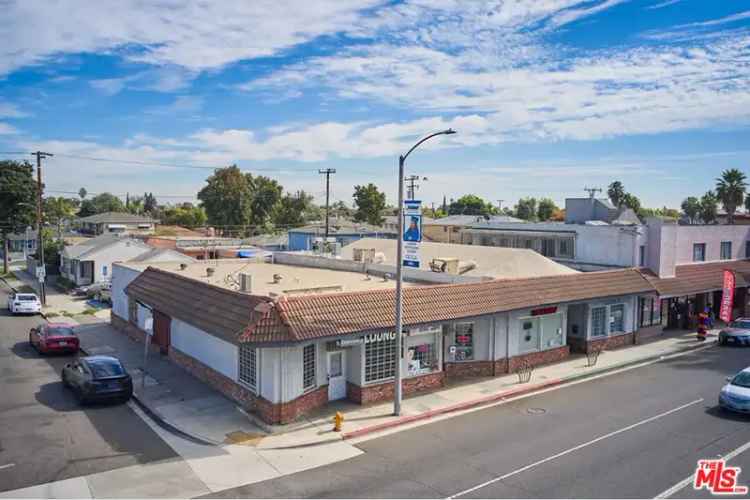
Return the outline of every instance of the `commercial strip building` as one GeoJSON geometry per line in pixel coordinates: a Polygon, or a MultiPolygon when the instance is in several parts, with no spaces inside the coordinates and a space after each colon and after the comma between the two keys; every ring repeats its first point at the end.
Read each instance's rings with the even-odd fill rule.
{"type": "Polygon", "coordinates": [[[287,232],[288,238],[287,248],[291,251],[317,251],[331,253],[336,253],[338,249],[362,238],[378,238],[395,239],[398,234],[397,230],[363,223],[357,223],[347,220],[337,218],[329,220],[328,231],[329,242],[325,242],[326,230],[325,224],[313,224],[298,228],[292,229],[287,232]],[[322,248],[326,245],[331,248],[322,248]]]}
{"type": "MultiPolygon", "coordinates": [[[[112,325],[142,341],[148,317],[153,319],[153,343],[159,351],[267,422],[284,423],[333,400],[344,399],[363,404],[392,398],[397,348],[394,332],[395,283],[389,277],[394,269],[389,265],[305,255],[276,253],[276,264],[230,259],[207,263],[118,264],[114,265],[112,325]]],[[[442,386],[453,377],[492,376],[515,371],[522,366],[532,366],[561,360],[573,353],[632,344],[641,336],[659,333],[663,327],[657,276],[631,268],[587,273],[571,272],[548,276],[498,279],[486,276],[448,276],[443,272],[420,269],[406,273],[404,312],[406,332],[403,358],[404,394],[442,386]]],[[[738,286],[748,286],[738,279],[738,286]]]]}

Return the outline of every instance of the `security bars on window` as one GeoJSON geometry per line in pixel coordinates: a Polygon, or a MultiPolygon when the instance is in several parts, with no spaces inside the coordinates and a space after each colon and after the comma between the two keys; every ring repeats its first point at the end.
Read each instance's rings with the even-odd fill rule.
{"type": "Polygon", "coordinates": [[[239,381],[253,390],[257,390],[257,349],[246,345],[241,345],[239,352],[239,381]]]}
{"type": "Polygon", "coordinates": [[[308,389],[315,386],[316,356],[315,344],[311,344],[304,347],[303,352],[303,388],[308,389]]]}
{"type": "Polygon", "coordinates": [[[624,332],[624,316],[625,308],[624,304],[619,304],[610,306],[610,313],[612,320],[610,326],[610,333],[617,333],[624,332]]]}
{"type": "Polygon", "coordinates": [[[365,383],[381,381],[390,379],[395,376],[396,343],[395,339],[366,343],[365,346],[365,383]]]}
{"type": "Polygon", "coordinates": [[[606,336],[607,333],[606,328],[606,307],[596,307],[591,309],[591,321],[592,327],[591,336],[593,337],[606,336]]]}

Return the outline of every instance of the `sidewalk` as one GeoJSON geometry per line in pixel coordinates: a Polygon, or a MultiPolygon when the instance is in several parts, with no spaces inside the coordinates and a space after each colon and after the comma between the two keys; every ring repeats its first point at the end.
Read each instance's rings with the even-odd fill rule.
{"type": "MultiPolygon", "coordinates": [[[[48,276],[47,281],[46,293],[47,303],[43,310],[44,316],[51,319],[57,317],[69,317],[86,313],[96,317],[101,321],[109,321],[110,309],[93,307],[87,300],[69,295],[56,288],[56,276],[48,276]]],[[[11,270],[15,278],[5,278],[6,283],[13,288],[16,289],[26,286],[32,288],[37,295],[39,284],[36,278],[23,269],[12,266],[11,270]]]]}

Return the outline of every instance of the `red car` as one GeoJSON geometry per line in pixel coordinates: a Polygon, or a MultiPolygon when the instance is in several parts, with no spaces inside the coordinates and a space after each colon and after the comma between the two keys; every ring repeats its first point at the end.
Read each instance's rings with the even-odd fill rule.
{"type": "Polygon", "coordinates": [[[73,324],[67,323],[47,323],[31,329],[29,333],[29,342],[40,354],[61,353],[77,353],[79,349],[79,340],[75,333],[73,324]]]}

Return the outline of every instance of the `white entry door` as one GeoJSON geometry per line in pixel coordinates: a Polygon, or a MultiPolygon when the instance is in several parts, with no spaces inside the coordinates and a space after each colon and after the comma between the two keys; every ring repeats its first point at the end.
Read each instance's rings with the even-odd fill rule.
{"type": "Polygon", "coordinates": [[[327,372],[328,378],[328,399],[331,401],[346,398],[345,356],[345,351],[337,351],[335,352],[328,352],[327,372]]]}

